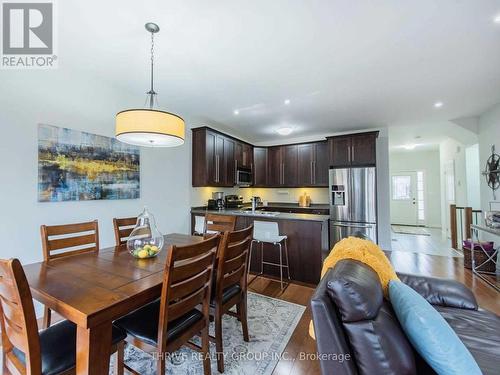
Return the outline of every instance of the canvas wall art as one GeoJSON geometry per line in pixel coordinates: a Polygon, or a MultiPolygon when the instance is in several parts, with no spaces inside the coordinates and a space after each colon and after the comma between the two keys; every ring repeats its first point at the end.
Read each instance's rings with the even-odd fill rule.
{"type": "Polygon", "coordinates": [[[38,130],[38,201],[43,202],[124,199],[136,199],[140,197],[140,152],[139,148],[122,143],[112,138],[64,128],[47,125],[39,125],[38,130]]]}

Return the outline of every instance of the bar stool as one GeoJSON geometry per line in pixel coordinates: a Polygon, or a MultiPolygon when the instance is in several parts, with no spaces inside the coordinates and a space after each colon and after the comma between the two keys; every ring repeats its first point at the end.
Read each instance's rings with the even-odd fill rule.
{"type": "Polygon", "coordinates": [[[283,290],[283,268],[287,269],[288,278],[290,281],[289,263],[287,243],[287,235],[280,235],[279,230],[278,222],[260,221],[254,221],[254,231],[252,243],[250,249],[250,261],[252,256],[253,243],[261,243],[261,271],[257,276],[263,274],[263,270],[264,264],[279,267],[280,269],[280,278],[281,290],[283,290]],[[265,262],[263,256],[263,249],[265,243],[274,245],[279,247],[279,251],[280,263],[265,262]],[[284,248],[285,252],[286,266],[283,262],[283,246],[284,248]]]}

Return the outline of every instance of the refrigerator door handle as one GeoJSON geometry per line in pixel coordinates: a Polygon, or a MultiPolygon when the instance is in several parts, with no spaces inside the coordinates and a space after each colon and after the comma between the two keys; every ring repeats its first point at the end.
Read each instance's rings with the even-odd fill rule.
{"type": "Polygon", "coordinates": [[[350,228],[373,228],[375,224],[347,224],[333,223],[330,225],[335,226],[350,228]]]}

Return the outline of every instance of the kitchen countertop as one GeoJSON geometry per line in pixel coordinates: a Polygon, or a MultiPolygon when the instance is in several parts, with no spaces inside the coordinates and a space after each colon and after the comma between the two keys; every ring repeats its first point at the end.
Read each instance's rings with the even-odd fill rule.
{"type": "Polygon", "coordinates": [[[297,204],[299,203],[292,203],[272,202],[268,202],[268,206],[258,206],[261,207],[268,207],[273,208],[271,207],[288,208],[292,208],[316,210],[321,209],[329,210],[330,208],[329,204],[312,204],[308,207],[302,207],[297,204]]]}
{"type": "MultiPolygon", "coordinates": [[[[313,221],[324,222],[330,219],[329,215],[306,214],[296,213],[283,213],[285,212],[274,213],[277,215],[270,215],[271,212],[267,211],[266,210],[267,214],[263,213],[256,213],[254,214],[250,211],[245,211],[245,209],[231,208],[219,210],[209,210],[205,207],[191,207],[191,213],[196,214],[202,214],[211,213],[225,215],[244,216],[248,217],[273,219],[280,220],[296,220],[313,221]]],[[[278,206],[273,203],[267,206],[269,207],[278,206]]],[[[318,207],[310,207],[313,209],[318,207]]],[[[292,206],[298,208],[298,204],[297,206],[292,206]]],[[[279,207],[285,207],[284,205],[279,207]]]]}

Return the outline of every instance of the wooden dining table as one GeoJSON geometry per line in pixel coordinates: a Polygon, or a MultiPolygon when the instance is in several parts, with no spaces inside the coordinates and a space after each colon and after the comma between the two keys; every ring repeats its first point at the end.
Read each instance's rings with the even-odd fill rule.
{"type": "Polygon", "coordinates": [[[116,319],[160,297],[166,257],[171,245],[187,245],[200,242],[202,237],[174,233],[166,235],[163,249],[156,258],[136,259],[127,250],[125,245],[105,248],[95,252],[65,257],[26,265],[24,269],[34,298],[54,311],[77,325],[76,355],[76,374],[81,375],[107,375],[109,371],[112,323],[116,319]]]}

